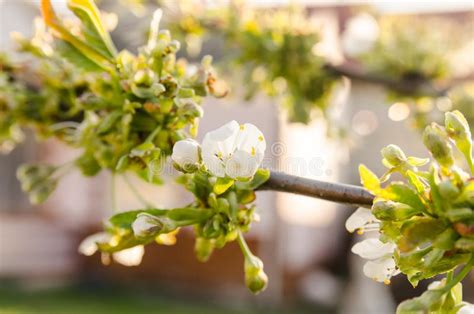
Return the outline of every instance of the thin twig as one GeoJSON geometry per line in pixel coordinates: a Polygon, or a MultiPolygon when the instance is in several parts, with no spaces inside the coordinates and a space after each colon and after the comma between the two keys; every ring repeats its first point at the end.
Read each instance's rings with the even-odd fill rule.
{"type": "Polygon", "coordinates": [[[362,187],[352,185],[326,182],[300,177],[279,172],[272,171],[269,180],[257,189],[262,191],[269,190],[304,195],[334,202],[349,204],[356,206],[371,206],[374,198],[374,196],[362,187]]]}

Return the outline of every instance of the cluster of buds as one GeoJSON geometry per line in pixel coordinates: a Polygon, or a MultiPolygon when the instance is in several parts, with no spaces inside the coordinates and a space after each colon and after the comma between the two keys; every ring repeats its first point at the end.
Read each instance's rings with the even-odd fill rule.
{"type": "MultiPolygon", "coordinates": [[[[214,250],[224,247],[228,242],[238,241],[244,257],[245,283],[254,294],[265,289],[268,279],[263,270],[263,262],[251,252],[242,235],[248,231],[252,222],[258,219],[255,209],[255,190],[269,178],[269,171],[259,168],[263,158],[266,144],[262,132],[252,124],[239,124],[233,120],[225,125],[205,135],[202,145],[191,139],[185,139],[177,142],[173,148],[172,158],[176,168],[184,174],[177,181],[195,196],[195,201],[185,207],[167,210],[159,209],[137,210],[118,214],[109,219],[105,227],[107,237],[94,235],[85,239],[79,250],[89,256],[99,249],[104,254],[111,254],[114,260],[117,261],[116,253],[126,252],[125,257],[130,253],[133,258],[137,253],[129,250],[153,242],[161,244],[174,244],[176,234],[181,227],[193,226],[196,236],[195,253],[198,260],[204,262],[210,258],[214,250]]],[[[136,158],[147,158],[142,152],[134,152],[136,158]]]]}
{"type": "MultiPolygon", "coordinates": [[[[371,209],[360,209],[351,216],[346,224],[349,230],[375,231],[379,233],[377,238],[371,238],[355,245],[352,252],[370,260],[363,269],[367,276],[389,284],[389,278],[401,272],[407,275],[409,281],[416,286],[420,280],[427,279],[440,274],[450,273],[463,264],[467,265],[462,269],[468,274],[474,260],[474,187],[472,161],[472,139],[468,123],[460,111],[446,112],[445,127],[434,123],[426,128],[423,137],[424,143],[435,160],[427,171],[419,170],[418,166],[425,164],[427,160],[406,156],[400,148],[394,145],[388,146],[382,150],[383,164],[390,170],[380,179],[364,166],[359,167],[363,185],[376,196],[371,209]],[[406,182],[390,182],[385,186],[381,185],[393,172],[398,172],[405,178],[406,182]],[[463,155],[470,172],[462,171],[463,163],[455,155],[454,146],[463,155]],[[374,263],[373,258],[378,258],[374,263]]],[[[414,311],[432,311],[455,310],[463,305],[462,298],[455,298],[455,303],[451,297],[463,276],[455,277],[447,275],[444,286],[429,290],[418,298],[403,302],[398,309],[399,314],[414,311]]]]}
{"type": "MultiPolygon", "coordinates": [[[[30,53],[41,62],[34,74],[38,79],[34,88],[26,84],[21,85],[20,93],[16,82],[4,74],[0,78],[0,121],[4,122],[0,130],[0,144],[5,150],[12,147],[20,138],[19,127],[32,126],[43,138],[54,137],[69,145],[82,150],[82,154],[74,163],[85,176],[92,176],[104,169],[120,173],[130,171],[150,182],[160,183],[159,167],[171,153],[176,141],[196,135],[199,121],[203,114],[200,104],[204,96],[211,95],[222,98],[227,92],[225,84],[218,79],[211,65],[212,58],[205,56],[199,66],[189,65],[185,60],[177,59],[176,54],[180,47],[179,42],[171,38],[169,31],[159,29],[161,10],[156,11],[151,22],[148,42],[134,54],[126,50],[117,52],[98,9],[92,0],[83,1],[69,0],[68,7],[79,18],[73,21],[63,20],[56,15],[50,0],[42,0],[43,22],[36,21],[37,31],[31,40],[15,35],[21,51],[30,53]]],[[[4,68],[6,63],[0,60],[0,66],[4,68]]]]}

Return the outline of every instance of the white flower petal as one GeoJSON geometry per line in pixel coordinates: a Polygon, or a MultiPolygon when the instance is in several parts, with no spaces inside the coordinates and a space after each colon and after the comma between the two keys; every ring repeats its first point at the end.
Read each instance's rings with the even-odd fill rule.
{"type": "Polygon", "coordinates": [[[466,302],[464,302],[465,305],[458,310],[457,314],[474,314],[474,305],[466,302]]]}
{"type": "Polygon", "coordinates": [[[85,238],[80,244],[78,250],[78,252],[84,255],[89,256],[93,255],[98,249],[97,243],[106,243],[110,241],[111,237],[112,236],[108,233],[104,232],[100,232],[100,233],[93,234],[85,238]]]}
{"type": "Polygon", "coordinates": [[[144,253],[144,245],[140,245],[114,253],[113,254],[114,261],[121,264],[125,266],[137,266],[141,263],[144,253]]]}
{"type": "Polygon", "coordinates": [[[224,177],[225,175],[225,165],[223,161],[216,156],[212,154],[205,154],[203,150],[202,158],[204,164],[210,173],[217,177],[224,177]]]}
{"type": "Polygon", "coordinates": [[[245,151],[241,150],[237,150],[232,156],[226,163],[225,171],[227,175],[231,178],[248,178],[253,176],[257,170],[259,166],[258,160],[256,156],[253,156],[249,153],[245,151]]]}
{"type": "Polygon", "coordinates": [[[222,156],[224,158],[228,157],[233,153],[235,141],[239,130],[240,129],[239,125],[236,121],[232,121],[228,123],[213,131],[208,132],[205,136],[202,143],[202,150],[203,154],[216,155],[222,156]]]}
{"type": "Polygon", "coordinates": [[[430,283],[427,288],[429,290],[435,290],[440,288],[444,286],[445,283],[441,281],[435,281],[431,283],[430,283]]]}
{"type": "Polygon", "coordinates": [[[175,143],[171,157],[173,161],[177,163],[180,166],[184,168],[189,165],[194,165],[199,163],[199,144],[195,140],[191,139],[184,139],[186,140],[181,140],[175,143]]]}
{"type": "Polygon", "coordinates": [[[372,213],[370,209],[363,208],[361,207],[356,210],[347,220],[345,224],[346,229],[350,232],[353,232],[358,229],[362,229],[366,224],[374,222],[378,222],[378,221],[372,213]]]}
{"type": "Polygon", "coordinates": [[[388,283],[391,277],[397,275],[399,272],[396,267],[395,261],[392,257],[389,257],[366,262],[363,268],[364,274],[368,277],[379,282],[383,282],[388,283]]]}
{"type": "Polygon", "coordinates": [[[254,155],[258,155],[260,162],[265,152],[266,146],[266,142],[262,132],[254,125],[249,123],[241,125],[238,134],[236,138],[235,147],[238,150],[243,150],[248,152],[254,155]]]}
{"type": "Polygon", "coordinates": [[[392,256],[395,249],[396,245],[392,243],[385,243],[381,242],[378,238],[370,238],[355,244],[352,248],[352,252],[366,259],[372,259],[370,260],[378,259],[383,257],[392,256]]]}

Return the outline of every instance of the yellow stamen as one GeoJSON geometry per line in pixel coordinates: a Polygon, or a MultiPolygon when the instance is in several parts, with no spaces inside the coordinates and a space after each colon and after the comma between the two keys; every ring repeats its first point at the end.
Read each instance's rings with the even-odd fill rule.
{"type": "Polygon", "coordinates": [[[261,134],[258,138],[259,141],[263,141],[264,139],[264,138],[261,134]]]}
{"type": "Polygon", "coordinates": [[[256,152],[255,147],[252,147],[251,155],[254,156],[256,155],[256,152]]]}
{"type": "Polygon", "coordinates": [[[388,279],[385,279],[384,282],[385,285],[388,285],[392,282],[388,279]]]}
{"type": "Polygon", "coordinates": [[[358,229],[357,232],[357,234],[361,235],[365,233],[364,232],[362,229],[358,229]]]}
{"type": "Polygon", "coordinates": [[[245,127],[244,125],[240,125],[240,130],[243,131],[245,127]]]}
{"type": "Polygon", "coordinates": [[[220,152],[218,152],[217,156],[218,158],[222,158],[222,153],[220,152]]]}

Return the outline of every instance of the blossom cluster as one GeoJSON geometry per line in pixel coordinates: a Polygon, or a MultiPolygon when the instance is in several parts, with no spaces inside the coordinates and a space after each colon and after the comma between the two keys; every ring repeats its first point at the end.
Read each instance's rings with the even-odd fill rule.
{"type": "Polygon", "coordinates": [[[397,313],[431,312],[442,313],[454,313],[461,308],[467,308],[459,295],[460,282],[470,271],[474,261],[474,183],[473,178],[474,168],[472,152],[472,137],[468,123],[460,111],[446,112],[444,127],[434,123],[426,128],[423,137],[424,143],[434,159],[427,171],[419,170],[430,160],[413,157],[408,157],[397,145],[389,145],[382,150],[383,162],[388,171],[379,178],[362,164],[360,168],[360,174],[363,186],[374,194],[375,198],[371,209],[359,208],[346,222],[346,227],[350,232],[357,231],[361,234],[365,232],[377,234],[354,245],[351,251],[368,260],[364,266],[364,274],[375,280],[389,284],[392,276],[403,272],[415,287],[420,280],[431,278],[440,274],[447,274],[446,278],[438,287],[433,286],[420,297],[400,303],[397,313]],[[406,180],[387,182],[394,173],[406,180]],[[464,162],[455,158],[455,146],[459,155],[464,157],[464,162]],[[453,275],[454,271],[463,264],[466,264],[457,275],[453,275]],[[468,172],[462,170],[462,166],[467,166],[468,172]]]}
{"type": "MultiPolygon", "coordinates": [[[[186,60],[176,58],[181,44],[172,38],[168,30],[160,29],[161,10],[156,11],[151,22],[148,42],[134,54],[127,50],[117,51],[111,39],[104,18],[92,0],[85,1],[69,0],[67,5],[78,18],[74,20],[62,19],[56,15],[50,0],[42,0],[43,20],[36,20],[36,35],[30,40],[18,34],[14,36],[22,52],[28,53],[39,61],[38,66],[27,69],[33,73],[23,73],[21,67],[16,67],[4,58],[0,58],[0,67],[6,71],[0,74],[0,148],[11,150],[21,139],[21,129],[31,127],[43,138],[55,138],[68,145],[81,150],[81,155],[70,163],[87,176],[94,176],[104,169],[117,173],[133,172],[146,181],[160,184],[161,178],[154,168],[170,155],[175,142],[196,135],[199,121],[203,114],[200,104],[204,96],[222,97],[228,92],[225,84],[218,79],[211,65],[211,56],[204,57],[200,65],[189,64],[186,60]],[[25,76],[38,79],[30,81],[23,81],[25,76]]],[[[55,188],[27,188],[33,202],[44,201],[55,188]]],[[[21,181],[35,181],[27,176],[34,172],[23,171],[18,174],[21,181]]],[[[46,178],[51,182],[56,182],[61,172],[57,171],[46,178]]],[[[31,165],[37,168],[46,167],[39,172],[46,173],[50,165],[31,165]]],[[[70,170],[75,167],[63,167],[70,170]]]]}
{"type": "Polygon", "coordinates": [[[236,121],[232,121],[205,135],[202,145],[191,139],[185,139],[175,143],[171,157],[176,168],[184,174],[177,181],[195,196],[195,201],[181,208],[166,209],[148,209],[125,212],[114,215],[104,224],[105,232],[92,235],[82,242],[79,251],[86,255],[91,255],[99,250],[106,256],[105,261],[109,262],[111,256],[117,262],[128,266],[139,265],[144,252],[143,246],[148,243],[173,244],[176,240],[175,236],[180,228],[192,225],[196,236],[195,249],[196,257],[201,261],[208,261],[214,249],[221,248],[228,242],[237,241],[244,256],[245,283],[252,292],[257,293],[265,289],[268,279],[263,270],[263,263],[259,258],[252,254],[243,237],[243,233],[248,231],[252,222],[259,219],[254,207],[255,190],[269,178],[269,171],[259,168],[263,158],[266,144],[263,134],[256,126],[247,123],[239,125],[236,121]]]}

